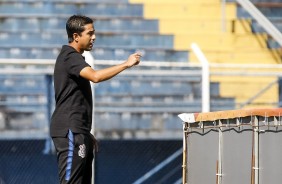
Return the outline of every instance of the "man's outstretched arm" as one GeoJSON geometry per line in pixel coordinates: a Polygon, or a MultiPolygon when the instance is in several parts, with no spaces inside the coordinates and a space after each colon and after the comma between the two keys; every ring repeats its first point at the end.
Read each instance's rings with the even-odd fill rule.
{"type": "Polygon", "coordinates": [[[135,65],[138,65],[140,61],[141,55],[140,53],[133,53],[135,54],[131,54],[125,62],[111,67],[99,70],[95,70],[90,67],[86,67],[81,70],[80,72],[80,76],[91,81],[95,83],[98,83],[109,79],[115,76],[124,70],[131,67],[135,65]]]}

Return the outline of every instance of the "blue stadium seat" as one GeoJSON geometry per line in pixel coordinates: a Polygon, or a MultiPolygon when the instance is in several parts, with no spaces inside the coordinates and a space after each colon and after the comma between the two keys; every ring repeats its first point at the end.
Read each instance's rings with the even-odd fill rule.
{"type": "MultiPolygon", "coordinates": [[[[151,129],[155,121],[159,121],[160,124],[163,124],[164,128],[168,130],[179,130],[182,126],[175,124],[178,120],[177,114],[184,112],[201,112],[201,91],[200,78],[196,78],[185,76],[185,79],[181,79],[173,76],[167,77],[163,76],[157,77],[148,76],[148,77],[135,76],[128,77],[118,76],[114,80],[101,83],[95,85],[95,107],[97,113],[95,121],[98,122],[103,122],[103,124],[98,123],[96,128],[104,131],[111,127],[115,127],[115,129],[129,130],[134,129],[151,129]],[[115,122],[111,122],[114,118],[115,122]],[[138,121],[138,124],[133,123],[138,121]],[[116,127],[118,123],[119,127],[116,127]]],[[[211,83],[211,110],[229,110],[234,108],[235,102],[233,98],[221,98],[219,92],[219,83],[211,83]]]]}
{"type": "Polygon", "coordinates": [[[97,15],[97,17],[102,16],[117,16],[138,17],[142,17],[143,15],[143,6],[138,4],[118,3],[88,3],[90,4],[85,4],[79,8],[78,13],[81,13],[89,15],[97,15]]]}
{"type": "Polygon", "coordinates": [[[46,97],[47,87],[46,85],[44,76],[32,75],[28,76],[20,75],[0,75],[0,95],[4,96],[6,102],[7,102],[23,104],[29,105],[27,104],[39,103],[46,104],[46,97]]]}
{"type": "MultiPolygon", "coordinates": [[[[143,34],[123,33],[124,34],[118,33],[107,34],[97,33],[96,36],[96,40],[94,45],[98,47],[106,47],[109,45],[116,48],[121,47],[126,47],[131,48],[138,47],[142,47],[166,49],[173,49],[173,36],[169,35],[160,35],[147,33],[143,34]]],[[[44,31],[44,32],[1,32],[0,43],[2,45],[10,45],[11,47],[24,46],[32,46],[36,48],[37,46],[52,45],[56,45],[54,46],[60,45],[67,44],[67,36],[63,33],[52,33],[44,31]],[[32,34],[32,36],[29,35],[32,34]]]]}
{"type": "MultiPolygon", "coordinates": [[[[65,34],[65,25],[67,18],[58,17],[54,16],[55,17],[50,17],[34,16],[32,19],[30,16],[16,17],[4,16],[0,18],[1,22],[0,27],[1,31],[17,32],[19,31],[47,31],[54,32],[58,31],[65,34]]],[[[111,32],[118,33],[153,33],[158,34],[158,20],[145,20],[145,19],[130,17],[132,18],[124,18],[120,17],[112,18],[99,18],[92,17],[96,19],[94,24],[95,28],[98,33],[107,33],[111,32]]]]}
{"type": "Polygon", "coordinates": [[[128,55],[137,50],[142,50],[144,54],[143,60],[160,61],[188,61],[188,51],[177,51],[173,49],[173,36],[169,35],[158,35],[158,20],[146,20],[142,18],[143,14],[143,6],[139,4],[129,4],[126,0],[112,1],[112,0],[100,2],[100,1],[67,1],[62,0],[44,1],[24,1],[3,1],[1,5],[1,20],[0,27],[3,32],[0,38],[0,58],[32,58],[55,59],[57,52],[52,50],[59,50],[62,44],[67,44],[67,39],[65,33],[65,21],[69,15],[77,13],[83,13],[96,19],[95,26],[97,33],[97,40],[94,46],[95,48],[92,52],[94,55],[95,59],[110,60],[114,59],[119,60],[125,60],[124,55],[128,55]],[[8,51],[11,48],[19,49],[19,51],[13,54],[8,51]],[[34,36],[27,38],[31,34],[34,36]]]}
{"type": "Polygon", "coordinates": [[[113,80],[107,81],[95,85],[97,86],[96,93],[98,95],[124,94],[129,95],[156,95],[154,94],[163,95],[183,95],[191,93],[196,90],[195,88],[201,87],[193,84],[193,81],[183,81],[179,84],[179,78],[170,76],[170,78],[162,76],[158,77],[146,78],[142,78],[139,76],[129,78],[127,77],[118,76],[113,80]],[[131,80],[135,78],[138,80],[131,80]]]}
{"type": "MultiPolygon", "coordinates": [[[[185,51],[178,51],[171,49],[166,49],[158,48],[160,49],[143,47],[137,48],[127,48],[105,47],[106,48],[97,47],[93,46],[96,47],[91,51],[95,59],[100,60],[125,60],[128,55],[140,50],[144,53],[143,58],[144,61],[163,61],[172,62],[170,61],[179,62],[183,62],[187,61],[189,52],[185,51]]],[[[49,45],[39,46],[35,49],[30,46],[29,47],[22,45],[17,47],[10,45],[0,46],[0,58],[11,58],[34,59],[56,59],[61,47],[60,45],[49,45]],[[12,51],[17,50],[16,54],[12,51]]]]}
{"type": "MultiPolygon", "coordinates": [[[[273,18],[274,17],[280,17],[282,16],[281,9],[282,8],[276,7],[257,7],[264,16],[273,18]]],[[[250,16],[247,11],[243,8],[242,7],[238,7],[237,10],[237,15],[238,17],[247,18],[251,18],[251,14],[250,16]]]]}
{"type": "Polygon", "coordinates": [[[3,14],[26,14],[30,15],[37,14],[35,15],[61,14],[61,15],[78,13],[81,14],[94,15],[97,17],[110,16],[139,17],[143,15],[143,5],[125,3],[119,2],[121,3],[101,3],[97,2],[85,3],[81,3],[73,2],[75,3],[67,2],[69,3],[57,2],[53,2],[43,1],[39,2],[33,1],[26,2],[1,2],[0,12],[3,14]]]}
{"type": "Polygon", "coordinates": [[[267,43],[268,47],[272,49],[280,49],[281,47],[277,41],[272,38],[268,38],[267,43]]]}
{"type": "Polygon", "coordinates": [[[95,48],[92,52],[95,59],[102,60],[110,60],[114,59],[118,60],[122,60],[126,59],[125,56],[127,56],[132,53],[140,50],[144,53],[143,57],[142,57],[144,61],[169,61],[167,62],[173,61],[177,62],[178,61],[182,61],[184,62],[188,60],[188,54],[190,54],[186,51],[178,51],[171,49],[164,49],[160,48],[158,49],[142,47],[136,48],[121,48],[123,47],[116,48],[110,47],[104,48],[95,48]]]}

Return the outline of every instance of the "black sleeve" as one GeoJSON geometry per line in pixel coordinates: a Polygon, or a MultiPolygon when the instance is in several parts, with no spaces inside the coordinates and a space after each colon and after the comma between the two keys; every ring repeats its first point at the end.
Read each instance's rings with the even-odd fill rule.
{"type": "Polygon", "coordinates": [[[69,75],[73,75],[77,77],[79,77],[80,71],[84,68],[90,66],[84,59],[83,56],[78,53],[70,53],[66,59],[65,62],[66,67],[67,71],[67,72],[69,75]]]}

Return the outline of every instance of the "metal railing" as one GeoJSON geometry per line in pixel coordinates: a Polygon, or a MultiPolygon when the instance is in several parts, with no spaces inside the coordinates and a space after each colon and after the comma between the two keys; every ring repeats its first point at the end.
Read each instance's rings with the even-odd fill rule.
{"type": "MultiPolygon", "coordinates": [[[[192,43],[191,48],[194,53],[201,64],[202,68],[202,112],[208,112],[207,109],[209,109],[210,97],[209,98],[210,92],[209,85],[211,76],[231,77],[275,77],[275,80],[273,80],[266,86],[262,87],[258,92],[254,92],[253,96],[251,96],[244,102],[236,105],[240,108],[244,108],[246,105],[250,105],[251,103],[262,95],[274,85],[278,83],[278,78],[282,76],[282,65],[276,64],[236,64],[214,63],[210,63],[207,59],[204,54],[196,43],[192,43]]],[[[279,106],[278,102],[273,106],[279,106]]]]}
{"type": "MultiPolygon", "coordinates": [[[[277,64],[224,64],[210,63],[204,56],[199,47],[195,44],[193,44],[192,49],[195,53],[201,64],[181,62],[161,62],[147,61],[143,62],[140,68],[123,72],[119,75],[131,76],[147,75],[154,76],[164,76],[162,75],[170,76],[177,75],[182,81],[184,76],[200,76],[202,80],[202,112],[208,112],[210,107],[210,87],[211,77],[216,76],[227,77],[225,76],[232,77],[242,76],[249,77],[253,76],[260,77],[273,77],[278,78],[282,76],[282,66],[277,64]],[[161,67],[166,69],[159,70],[160,66],[161,67]],[[187,68],[187,70],[183,70],[183,68],[187,68]]],[[[55,61],[54,60],[38,59],[33,60],[29,59],[0,59],[0,70],[1,74],[35,74],[52,75],[55,61]]],[[[245,105],[250,104],[257,98],[263,94],[272,86],[277,83],[278,80],[269,82],[269,85],[263,87],[247,100],[243,103],[237,105],[243,108],[245,105]]],[[[111,61],[95,60],[91,59],[91,66],[102,68],[122,62],[123,61],[111,61]]],[[[95,94],[93,94],[94,98],[95,94]]]]}
{"type": "Polygon", "coordinates": [[[282,45],[282,35],[280,31],[262,14],[252,3],[251,1],[247,0],[235,0],[256,20],[256,21],[265,29],[268,34],[272,36],[275,40],[276,41],[278,42],[281,47],[282,45]]]}

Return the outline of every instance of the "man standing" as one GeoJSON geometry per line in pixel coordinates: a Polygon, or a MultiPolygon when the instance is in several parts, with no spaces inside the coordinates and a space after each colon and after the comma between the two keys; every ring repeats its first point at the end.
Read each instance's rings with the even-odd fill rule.
{"type": "Polygon", "coordinates": [[[95,40],[95,31],[92,18],[80,15],[73,15],[67,20],[66,27],[69,45],[63,45],[60,53],[57,58],[54,71],[54,82],[56,106],[51,119],[50,134],[54,143],[57,153],[57,158],[60,182],[62,184],[91,184],[92,169],[93,151],[96,144],[95,139],[90,132],[92,123],[92,94],[89,80],[96,83],[108,80],[126,69],[139,64],[141,56],[138,52],[130,55],[124,63],[100,70],[94,70],[86,62],[82,55],[83,51],[91,51],[95,40]]]}

